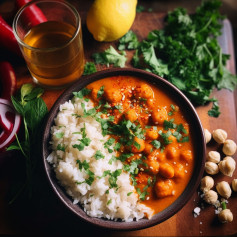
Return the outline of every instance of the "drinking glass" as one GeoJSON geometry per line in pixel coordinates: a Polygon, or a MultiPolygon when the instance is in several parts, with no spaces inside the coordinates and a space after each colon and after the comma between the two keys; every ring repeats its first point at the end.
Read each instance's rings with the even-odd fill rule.
{"type": "Polygon", "coordinates": [[[42,86],[52,88],[60,88],[65,86],[80,78],[84,69],[84,56],[82,36],[81,21],[80,17],[76,9],[72,5],[65,1],[55,0],[39,0],[35,1],[31,1],[21,8],[16,15],[13,22],[13,31],[32,77],[34,82],[42,86]]]}

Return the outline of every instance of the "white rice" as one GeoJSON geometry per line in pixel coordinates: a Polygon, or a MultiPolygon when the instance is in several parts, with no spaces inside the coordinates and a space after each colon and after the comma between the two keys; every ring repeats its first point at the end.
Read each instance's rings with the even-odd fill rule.
{"type": "Polygon", "coordinates": [[[124,167],[120,160],[116,160],[111,163],[110,159],[117,154],[111,153],[104,147],[104,143],[110,138],[107,136],[103,137],[100,123],[94,118],[90,116],[84,117],[73,116],[72,114],[83,115],[83,110],[80,103],[84,103],[86,111],[93,108],[93,102],[74,97],[72,101],[66,102],[60,106],[60,111],[55,119],[55,125],[51,129],[51,143],[52,152],[47,159],[49,163],[53,165],[57,178],[66,191],[73,199],[73,204],[81,203],[85,211],[89,216],[101,218],[102,217],[113,220],[121,219],[128,222],[141,219],[145,217],[150,218],[153,214],[153,210],[146,206],[139,203],[138,196],[132,184],[128,173],[123,171],[117,178],[117,187],[110,188],[109,175],[101,178],[104,172],[109,170],[113,172],[124,167]],[[75,144],[81,144],[77,139],[82,139],[82,135],[81,131],[85,126],[86,137],[91,140],[89,146],[85,146],[84,150],[80,151],[76,148],[71,147],[75,144]],[[86,161],[89,163],[89,170],[94,173],[94,180],[91,185],[85,182],[89,176],[84,168],[79,169],[78,159],[82,163],[86,161]],[[105,156],[97,161],[94,156],[98,150],[105,156]],[[58,146],[65,147],[65,151],[57,149],[58,146]]]}

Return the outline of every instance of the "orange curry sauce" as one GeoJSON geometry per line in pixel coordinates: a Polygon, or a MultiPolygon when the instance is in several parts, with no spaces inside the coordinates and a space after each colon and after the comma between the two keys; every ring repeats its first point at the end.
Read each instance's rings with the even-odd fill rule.
{"type": "Polygon", "coordinates": [[[104,118],[111,116],[115,116],[111,124],[119,126],[123,124],[128,130],[125,135],[113,134],[109,134],[121,145],[117,151],[117,158],[121,158],[122,153],[126,155],[122,159],[125,171],[130,172],[131,180],[135,185],[135,187],[142,203],[154,209],[154,213],[160,212],[174,202],[184,190],[190,179],[193,170],[194,162],[194,150],[188,124],[184,117],[180,108],[172,99],[159,88],[141,80],[141,79],[129,76],[117,76],[95,81],[86,87],[92,91],[88,96],[94,102],[98,112],[103,111],[101,116],[104,118]]]}

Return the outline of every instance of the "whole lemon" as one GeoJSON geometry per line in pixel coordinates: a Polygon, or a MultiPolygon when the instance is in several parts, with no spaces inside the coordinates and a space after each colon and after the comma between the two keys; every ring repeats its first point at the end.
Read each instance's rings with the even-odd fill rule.
{"type": "Polygon", "coordinates": [[[90,8],[88,12],[86,21],[88,30],[91,32],[95,40],[100,41],[107,41],[107,42],[116,40],[123,36],[129,30],[133,23],[136,14],[136,10],[137,0],[95,0],[90,8]]]}

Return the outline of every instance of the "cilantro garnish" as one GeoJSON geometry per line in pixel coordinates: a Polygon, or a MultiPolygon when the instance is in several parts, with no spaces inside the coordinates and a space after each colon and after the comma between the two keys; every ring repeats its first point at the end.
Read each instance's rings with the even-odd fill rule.
{"type": "Polygon", "coordinates": [[[127,49],[126,48],[126,44],[128,49],[137,49],[139,45],[139,43],[138,39],[136,35],[133,31],[129,30],[131,31],[126,32],[128,33],[124,35],[119,41],[118,49],[121,50],[127,49]]]}
{"type": "Polygon", "coordinates": [[[157,149],[158,149],[162,146],[161,145],[160,141],[156,140],[154,140],[150,143],[157,149]]]}
{"type": "Polygon", "coordinates": [[[64,134],[63,132],[59,132],[55,134],[56,138],[60,139],[61,138],[65,135],[64,134]]]}
{"type": "Polygon", "coordinates": [[[91,185],[93,183],[94,179],[94,173],[88,169],[90,168],[90,167],[88,162],[85,159],[82,163],[80,160],[78,160],[75,162],[79,165],[79,169],[81,172],[82,168],[83,168],[89,177],[82,182],[76,182],[77,184],[88,183],[86,184],[91,185]]]}
{"type": "Polygon", "coordinates": [[[66,147],[63,145],[62,144],[58,144],[56,149],[61,151],[65,152],[66,147]]]}
{"type": "Polygon", "coordinates": [[[97,93],[97,98],[101,98],[104,93],[104,85],[103,87],[102,85],[97,93]]]}
{"type": "Polygon", "coordinates": [[[84,88],[78,92],[73,92],[73,95],[76,97],[81,99],[85,96],[89,94],[90,94],[91,90],[86,88],[84,88]]]}
{"type": "Polygon", "coordinates": [[[89,75],[95,73],[97,70],[95,64],[92,62],[86,62],[85,67],[84,65],[84,70],[83,75],[89,75]]]}
{"type": "Polygon", "coordinates": [[[112,203],[112,199],[110,199],[107,203],[107,205],[111,204],[112,203]]]}
{"type": "Polygon", "coordinates": [[[103,52],[99,53],[97,53],[93,54],[93,57],[96,63],[99,64],[104,64],[108,66],[110,65],[108,64],[114,64],[114,66],[121,67],[121,68],[125,66],[126,59],[125,54],[126,54],[125,51],[121,51],[121,54],[120,54],[111,46],[103,52]]]}
{"type": "Polygon", "coordinates": [[[86,135],[85,127],[85,122],[84,124],[84,128],[83,126],[80,130],[82,135],[82,139],[78,139],[79,142],[80,140],[80,144],[75,144],[71,146],[74,148],[76,148],[80,151],[84,150],[85,145],[86,146],[89,146],[91,141],[90,138],[87,138],[86,135]]]}
{"type": "Polygon", "coordinates": [[[96,160],[103,159],[105,157],[101,151],[97,150],[94,156],[96,160]]]}

